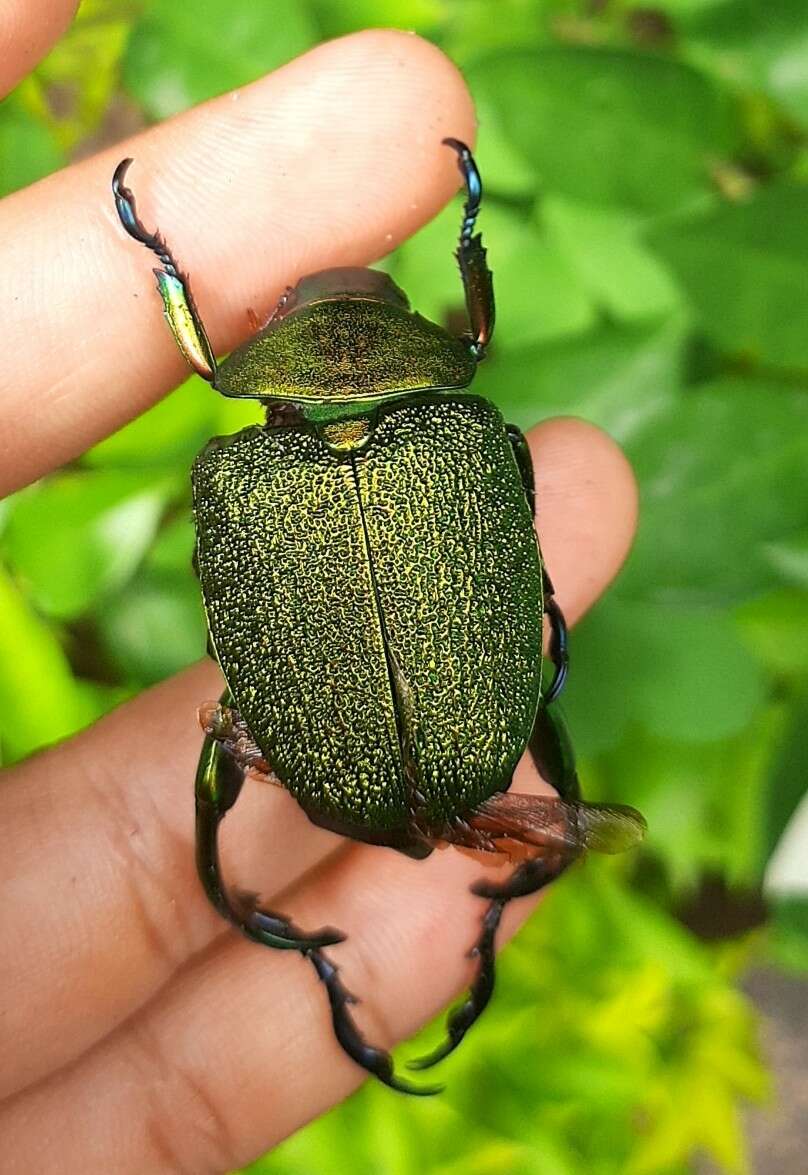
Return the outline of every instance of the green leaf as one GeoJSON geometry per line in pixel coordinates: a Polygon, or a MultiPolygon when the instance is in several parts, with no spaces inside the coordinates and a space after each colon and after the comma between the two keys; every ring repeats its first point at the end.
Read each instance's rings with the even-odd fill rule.
{"type": "Polygon", "coordinates": [[[179,572],[187,575],[192,565],[192,560],[195,544],[195,532],[191,516],[190,501],[187,509],[169,523],[161,528],[148,553],[144,565],[152,570],[179,572]]]}
{"type": "Polygon", "coordinates": [[[627,447],[641,486],[641,523],[633,554],[619,582],[622,596],[719,604],[741,601],[777,584],[780,578],[769,557],[768,544],[804,532],[808,523],[808,395],[770,381],[727,379],[692,390],[685,399],[653,420],[646,429],[631,438],[627,447]]]}
{"type": "Polygon", "coordinates": [[[728,738],[699,742],[651,732],[632,722],[625,727],[621,742],[598,761],[597,770],[586,791],[601,800],[626,802],[640,808],[649,825],[645,845],[663,864],[674,891],[696,888],[705,874],[724,878],[729,886],[759,887],[769,854],[766,808],[778,802],[774,770],[786,719],[782,707],[772,706],[757,710],[748,726],[728,738]]]}
{"type": "Polygon", "coordinates": [[[410,30],[426,36],[434,32],[445,16],[445,0],[351,0],[351,4],[345,4],[343,0],[314,0],[313,7],[317,17],[320,33],[323,38],[337,37],[369,28],[391,27],[410,30]]]}
{"type": "Polygon", "coordinates": [[[739,606],[734,612],[744,642],[773,673],[784,676],[808,679],[808,592],[791,589],[776,589],[739,606]]]}
{"type": "Polygon", "coordinates": [[[296,57],[317,42],[316,29],[304,0],[276,0],[271,4],[235,4],[230,0],[202,0],[192,5],[177,4],[174,0],[149,0],[145,15],[132,32],[124,62],[124,80],[126,87],[153,119],[165,118],[209,98],[244,85],[296,57]]]}
{"type": "MultiPolygon", "coordinates": [[[[808,693],[804,693],[793,707],[789,717],[790,721],[780,740],[779,750],[772,774],[772,783],[766,806],[762,814],[762,824],[767,858],[771,856],[808,791],[808,774],[805,769],[808,762],[808,693]]],[[[806,881],[806,892],[808,893],[808,879],[806,881]]]]}
{"type": "Polygon", "coordinates": [[[767,543],[764,548],[766,556],[773,568],[784,581],[803,588],[808,588],[808,534],[801,534],[776,542],[767,543]]]}
{"type": "Polygon", "coordinates": [[[475,157],[485,182],[486,204],[487,209],[489,195],[501,196],[509,199],[521,199],[532,203],[539,187],[539,175],[532,161],[525,158],[511,142],[498,109],[475,96],[475,104],[478,122],[484,131],[475,147],[475,157]]]}
{"type": "Polygon", "coordinates": [[[676,310],[680,303],[679,294],[669,274],[643,243],[635,219],[616,210],[600,208],[556,195],[549,195],[540,205],[540,217],[553,241],[598,305],[619,320],[630,322],[659,318],[676,310]]]}
{"type": "Polygon", "coordinates": [[[82,0],[73,22],[66,33],[37,68],[34,78],[42,93],[51,126],[60,145],[67,151],[72,151],[83,137],[98,127],[117,95],[119,69],[132,15],[133,0],[82,0]]]}
{"type": "Polygon", "coordinates": [[[504,52],[486,59],[468,71],[473,91],[498,110],[502,126],[524,157],[539,168],[547,188],[585,202],[610,204],[645,213],[665,212],[699,202],[710,190],[712,165],[733,149],[737,138],[734,115],[725,95],[711,80],[689,66],[664,57],[585,47],[550,46],[529,51],[504,52]]]}
{"type": "Polygon", "coordinates": [[[808,327],[804,296],[805,276],[808,265],[808,188],[780,183],[760,190],[752,200],[742,204],[723,204],[692,220],[659,228],[650,237],[651,244],[673,270],[693,309],[699,328],[720,347],[731,354],[773,366],[808,369],[808,327]]]}
{"type": "Polygon", "coordinates": [[[67,736],[86,725],[98,715],[98,708],[75,680],[60,643],[51,627],[37,615],[5,569],[0,565],[0,725],[0,749],[6,762],[14,761],[67,736]]]}
{"type": "Polygon", "coordinates": [[[721,610],[619,599],[612,595],[575,629],[576,669],[564,698],[583,748],[590,751],[618,742],[630,722],[637,722],[658,735],[691,743],[724,738],[745,728],[765,696],[763,675],[740,640],[734,625],[721,610]]]}
{"type": "Polygon", "coordinates": [[[0,105],[0,196],[7,195],[32,183],[62,166],[65,160],[53,134],[44,120],[38,118],[28,110],[18,94],[13,94],[0,105]]]}
{"type": "Polygon", "coordinates": [[[769,949],[771,958],[780,967],[800,973],[808,973],[808,898],[774,898],[771,904],[772,919],[771,923],[769,949]]]}
{"type": "Polygon", "coordinates": [[[580,336],[500,354],[496,351],[478,377],[486,395],[494,399],[508,420],[527,430],[540,419],[556,415],[577,415],[599,425],[622,443],[646,429],[655,417],[674,411],[682,376],[684,336],[680,323],[673,321],[654,328],[604,326],[580,336]]]}
{"type": "Polygon", "coordinates": [[[98,630],[109,657],[125,676],[143,686],[160,681],[200,659],[205,654],[206,630],[198,585],[189,571],[150,570],[140,573],[119,593],[105,600],[97,612],[98,630]]]}
{"type": "Polygon", "coordinates": [[[192,377],[151,408],[89,450],[81,459],[85,463],[94,466],[124,469],[164,466],[174,469],[178,467],[190,468],[193,458],[216,431],[219,397],[199,377],[192,377]]]}
{"type": "MultiPolygon", "coordinates": [[[[594,324],[594,309],[591,299],[559,250],[527,217],[510,208],[489,201],[481,222],[485,241],[491,244],[488,258],[494,270],[500,319],[497,327],[496,346],[498,351],[582,332],[594,324]]],[[[390,265],[393,278],[408,293],[415,309],[435,321],[445,323],[450,314],[463,315],[463,291],[453,254],[461,220],[460,206],[456,201],[396,252],[390,265]]]]}
{"type": "Polygon", "coordinates": [[[8,559],[35,602],[46,614],[64,619],[82,615],[96,599],[122,585],[133,573],[153,538],[169,492],[170,481],[145,477],[140,473],[109,471],[60,474],[19,494],[3,540],[8,559]]]}
{"type": "Polygon", "coordinates": [[[674,17],[678,6],[694,9],[692,13],[685,13],[683,48],[689,58],[739,88],[764,91],[793,116],[804,123],[808,122],[808,72],[804,66],[808,49],[808,10],[802,0],[778,0],[774,3],[761,0],[701,0],[667,0],[666,6],[674,17]]]}

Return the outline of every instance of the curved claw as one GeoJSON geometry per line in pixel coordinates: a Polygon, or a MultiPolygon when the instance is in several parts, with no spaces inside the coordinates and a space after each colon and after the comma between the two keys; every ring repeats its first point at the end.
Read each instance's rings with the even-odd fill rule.
{"type": "Polygon", "coordinates": [[[175,276],[179,276],[176,266],[159,233],[149,232],[142,223],[137,214],[135,198],[132,192],[124,183],[126,173],[133,162],[132,158],[126,158],[119,163],[114,172],[112,182],[112,190],[119,218],[124,229],[135,241],[144,245],[156,253],[165,267],[175,276]]]}
{"type": "Polygon", "coordinates": [[[452,137],[445,137],[442,141],[442,145],[446,145],[456,152],[458,159],[458,165],[466,187],[467,195],[467,206],[465,212],[462,234],[465,239],[470,238],[476,217],[479,211],[482,198],[482,183],[479,171],[469,148],[464,142],[452,137]]]}
{"type": "Polygon", "coordinates": [[[465,1000],[449,1013],[446,1028],[446,1039],[431,1052],[407,1063],[408,1068],[415,1071],[423,1070],[431,1067],[451,1054],[457,1047],[488,1005],[493,994],[495,982],[495,938],[505,904],[505,900],[495,900],[483,916],[481,935],[474,950],[479,960],[479,969],[465,1000]]]}
{"type": "Polygon", "coordinates": [[[414,1071],[421,1071],[430,1068],[451,1054],[460,1042],[465,1032],[455,1042],[450,1033],[445,1040],[430,1053],[406,1062],[407,1068],[414,1071]]]}
{"type": "Polygon", "coordinates": [[[410,1083],[396,1074],[393,1060],[388,1052],[367,1044],[347,1009],[355,1000],[340,981],[337,969],[324,955],[317,951],[312,951],[309,955],[319,978],[326,988],[331,1009],[334,1032],[341,1047],[357,1064],[393,1090],[415,1096],[430,1096],[440,1092],[446,1087],[442,1085],[418,1086],[410,1083]]]}

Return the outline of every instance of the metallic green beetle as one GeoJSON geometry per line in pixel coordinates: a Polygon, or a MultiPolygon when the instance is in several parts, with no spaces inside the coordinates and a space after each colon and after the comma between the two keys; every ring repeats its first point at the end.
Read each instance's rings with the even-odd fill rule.
{"type": "Polygon", "coordinates": [[[473,232],[483,189],[469,148],[447,138],[458,159],[467,197],[457,253],[471,329],[459,339],[412,311],[405,296],[383,272],[335,268],[304,278],[284,295],[264,327],[218,367],[187,283],[162,237],[143,228],[124,178],[131,159],[116,168],[112,193],[125,231],[158,256],[157,282],[170,328],[192,368],[225,396],[258,399],[267,409],[266,424],[212,440],[195,461],[192,478],[197,539],[196,562],[208,620],[210,647],[228,683],[223,699],[199,709],[205,738],[196,781],[197,869],[212,904],[248,939],[271,947],[297,950],[311,961],[328,994],[336,1037],[350,1057],[393,1089],[431,1093],[398,1077],[388,1053],[365,1042],[348,1008],[352,1000],[323,948],[343,941],[337,930],[308,933],[225,886],[220,869],[217,831],[249,773],[280,784],[292,793],[314,824],[421,858],[446,843],[522,860],[504,883],[480,882],[473,892],[489,900],[475,952],[479,967],[467,999],[449,1015],[445,1043],[410,1067],[425,1069],[452,1051],[482,1012],[494,991],[494,937],[507,901],[540,890],[587,847],[614,853],[637,842],[645,825],[633,809],[583,804],[567,736],[551,704],[565,682],[568,635],[535,537],[533,469],[526,441],[487,400],[466,390],[493,334],[493,285],[480,235],[473,232]],[[562,798],[513,795],[507,790],[525,747],[562,798]],[[553,679],[542,691],[542,617],[548,617],[553,679]]]}

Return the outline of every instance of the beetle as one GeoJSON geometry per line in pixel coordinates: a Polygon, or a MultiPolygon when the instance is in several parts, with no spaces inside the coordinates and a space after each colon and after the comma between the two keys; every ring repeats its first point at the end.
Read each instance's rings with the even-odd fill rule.
{"type": "Polygon", "coordinates": [[[156,279],[168,325],[190,366],[224,396],[259,400],[267,422],[209,442],[192,466],[193,509],[197,536],[195,558],[209,630],[209,649],[224,673],[226,693],[198,711],[205,737],[196,778],[196,855],[199,877],[214,908],[251,942],[299,952],[311,962],[328,995],[335,1036],[350,1058],[390,1087],[406,1093],[435,1093],[398,1075],[389,1053],[366,1042],[349,1009],[353,1002],[326,950],[345,938],[329,926],[311,934],[224,884],[218,852],[218,830],[249,774],[288,788],[313,823],[355,839],[421,858],[448,844],[518,862],[506,881],[478,881],[472,891],[488,902],[474,951],[478,969],[466,999],[449,1014],[444,1043],[409,1067],[424,1070],[452,1052],[484,1010],[494,990],[494,938],[507,902],[542,889],[587,848],[616,853],[639,842],[645,823],[633,808],[583,803],[568,735],[554,704],[568,676],[568,632],[535,536],[534,470],[526,440],[486,398],[467,390],[491,340],[495,318],[493,280],[480,234],[474,232],[482,195],[480,175],[468,146],[452,137],[442,141],[455,153],[466,192],[457,257],[469,326],[459,338],[411,310],[406,296],[385,273],[363,268],[334,268],[304,277],[288,289],[259,331],[218,365],[185,277],[162,236],[143,227],[125,177],[132,160],[121,161],[111,182],[117,211],[125,232],[157,255],[156,279]],[[515,768],[525,749],[559,794],[553,799],[508,792],[515,768]],[[547,618],[552,679],[543,684],[543,618],[547,618]]]}

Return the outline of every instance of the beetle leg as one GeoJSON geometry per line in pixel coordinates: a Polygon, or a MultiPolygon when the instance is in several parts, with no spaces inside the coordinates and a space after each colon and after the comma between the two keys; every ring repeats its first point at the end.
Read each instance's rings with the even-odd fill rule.
{"type": "Polygon", "coordinates": [[[397,1076],[390,1053],[366,1042],[349,1011],[349,1006],[356,1001],[341,982],[336,966],[318,948],[344,941],[341,932],[327,928],[313,934],[305,934],[283,917],[257,907],[252,895],[228,893],[222,880],[218,849],[218,828],[225,814],[237,801],[247,770],[258,768],[258,759],[253,750],[260,754],[237,711],[230,706],[231,695],[226,691],[219,703],[206,703],[200,710],[200,719],[206,734],[197,774],[196,793],[197,867],[203,886],[213,906],[249,940],[274,948],[297,950],[309,959],[327,992],[335,1035],[341,1047],[353,1061],[392,1089],[409,1094],[426,1095],[440,1092],[441,1086],[416,1086],[397,1076]]]}
{"type": "Polygon", "coordinates": [[[442,142],[457,153],[458,165],[466,187],[466,197],[458,247],[456,253],[462,279],[470,328],[466,340],[474,357],[478,362],[483,359],[494,329],[495,307],[492,273],[488,267],[481,235],[473,232],[482,196],[482,183],[476,164],[467,145],[453,138],[445,138],[442,142]]]}
{"type": "Polygon", "coordinates": [[[425,1096],[441,1092],[444,1086],[415,1086],[395,1074],[393,1059],[387,1051],[368,1044],[364,1039],[347,1008],[357,1000],[346,990],[339,977],[338,970],[320,950],[309,952],[309,957],[320,979],[326,988],[331,1009],[334,1033],[340,1045],[351,1059],[390,1088],[404,1093],[425,1096]]]}
{"type": "Polygon", "coordinates": [[[543,701],[538,710],[528,745],[529,752],[535,766],[541,776],[553,786],[561,799],[567,801],[576,801],[580,799],[581,791],[574,754],[567,725],[557,708],[548,711],[547,701],[543,701]]]}
{"type": "Polygon", "coordinates": [[[229,692],[222,701],[202,703],[198,711],[198,720],[204,732],[222,745],[246,774],[256,777],[279,786],[283,786],[250,733],[246,723],[237,710],[228,704],[229,692]]]}
{"type": "Polygon", "coordinates": [[[506,792],[496,794],[465,815],[463,820],[445,832],[442,839],[476,849],[505,852],[515,848],[532,853],[501,884],[482,880],[472,885],[472,893],[489,900],[479,937],[471,953],[478,961],[477,973],[464,1000],[448,1014],[445,1040],[429,1054],[410,1062],[408,1067],[418,1070],[430,1067],[452,1053],[488,1005],[495,987],[495,938],[506,904],[515,899],[536,893],[560,875],[587,848],[610,853],[622,851],[639,843],[646,827],[641,815],[629,807],[578,803],[578,779],[568,734],[556,708],[551,711],[540,707],[531,741],[536,747],[542,739],[542,753],[537,752],[544,776],[556,789],[561,798],[522,795],[506,792]]]}
{"type": "Polygon", "coordinates": [[[124,159],[114,171],[112,189],[119,218],[124,229],[134,240],[144,245],[157,255],[161,267],[153,270],[163,302],[165,316],[178,346],[194,371],[207,381],[215,385],[216,373],[216,361],[207,335],[196,308],[187,277],[182,274],[170,250],[158,232],[150,233],[138,218],[134,195],[124,183],[125,175],[133,159],[124,159]]]}
{"type": "Polygon", "coordinates": [[[525,494],[532,515],[535,520],[536,513],[535,490],[535,478],[531,452],[525,435],[517,426],[507,422],[505,428],[517,465],[525,494]]]}
{"type": "MultiPolygon", "coordinates": [[[[542,564],[543,597],[544,609],[550,624],[549,656],[554,666],[554,677],[541,702],[546,705],[555,700],[563,690],[567,678],[569,667],[568,632],[564,615],[555,598],[553,586],[546,568],[542,564]]],[[[506,424],[506,430],[519,471],[527,501],[534,519],[536,514],[535,482],[532,458],[527,440],[519,428],[512,424],[506,424]]]]}
{"type": "MultiPolygon", "coordinates": [[[[344,941],[344,934],[328,926],[312,934],[306,934],[285,918],[257,906],[253,895],[229,892],[223,881],[218,848],[219,827],[228,810],[235,804],[247,773],[223,742],[208,733],[205,738],[196,777],[196,860],[198,873],[208,898],[221,915],[250,940],[278,949],[295,949],[307,954],[315,948],[344,941]]],[[[229,699],[226,693],[223,704],[229,699]]]]}
{"type": "Polygon", "coordinates": [[[408,1062],[408,1069],[421,1070],[431,1067],[452,1053],[484,1011],[493,995],[495,984],[495,939],[505,907],[510,900],[537,892],[560,874],[569,862],[552,863],[537,857],[520,865],[502,885],[497,887],[481,882],[472,887],[473,894],[492,898],[482,920],[482,931],[470,954],[478,960],[478,969],[465,1000],[448,1014],[445,1040],[427,1055],[408,1062]]]}
{"type": "Polygon", "coordinates": [[[544,607],[550,626],[549,656],[554,668],[553,679],[542,698],[542,707],[545,707],[557,699],[565,686],[569,670],[569,656],[568,631],[564,614],[556,600],[551,580],[545,569],[542,568],[544,607]]]}

